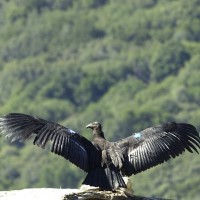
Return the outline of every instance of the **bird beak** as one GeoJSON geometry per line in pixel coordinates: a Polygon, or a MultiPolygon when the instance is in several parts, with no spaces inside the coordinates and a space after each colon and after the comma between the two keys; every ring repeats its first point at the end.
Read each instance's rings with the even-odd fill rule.
{"type": "Polygon", "coordinates": [[[93,124],[91,123],[87,125],[86,128],[92,128],[93,126],[93,124]]]}

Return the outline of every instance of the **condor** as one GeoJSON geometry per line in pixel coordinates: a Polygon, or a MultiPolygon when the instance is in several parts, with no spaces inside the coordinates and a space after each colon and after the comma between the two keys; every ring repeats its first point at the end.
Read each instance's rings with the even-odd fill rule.
{"type": "Polygon", "coordinates": [[[168,122],[159,126],[148,128],[140,132],[134,133],[128,137],[116,142],[110,142],[105,139],[101,124],[98,122],[89,123],[86,127],[92,129],[93,133],[93,140],[90,141],[76,132],[70,129],[56,123],[50,122],[40,118],[28,115],[16,113],[10,113],[0,119],[0,126],[1,134],[5,134],[12,142],[17,140],[24,141],[34,134],[35,136],[33,143],[38,146],[44,148],[49,141],[51,141],[51,151],[63,157],[88,173],[83,183],[84,184],[98,187],[103,190],[115,190],[120,187],[127,188],[122,176],[130,176],[146,170],[152,167],[162,163],[181,154],[186,150],[192,153],[194,149],[198,153],[198,148],[200,148],[200,138],[196,128],[192,125],[184,123],[168,122]]]}

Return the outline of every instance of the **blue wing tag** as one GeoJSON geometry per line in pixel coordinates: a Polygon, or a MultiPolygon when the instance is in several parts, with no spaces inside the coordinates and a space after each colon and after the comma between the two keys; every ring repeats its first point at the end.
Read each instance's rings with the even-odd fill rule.
{"type": "Polygon", "coordinates": [[[71,134],[75,134],[76,132],[71,129],[68,128],[68,132],[71,134]]]}
{"type": "Polygon", "coordinates": [[[141,137],[141,133],[134,133],[133,137],[134,136],[137,140],[138,139],[141,137]]]}

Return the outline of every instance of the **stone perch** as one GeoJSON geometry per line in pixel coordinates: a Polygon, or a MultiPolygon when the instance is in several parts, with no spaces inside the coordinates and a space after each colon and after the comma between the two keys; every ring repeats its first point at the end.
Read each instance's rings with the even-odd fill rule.
{"type": "Polygon", "coordinates": [[[123,190],[117,190],[116,192],[106,191],[101,191],[95,188],[93,189],[86,189],[88,190],[80,189],[64,189],[44,188],[37,188],[33,189],[25,189],[21,190],[5,191],[0,191],[0,200],[165,200],[160,198],[143,197],[135,196],[122,191],[123,190]]]}

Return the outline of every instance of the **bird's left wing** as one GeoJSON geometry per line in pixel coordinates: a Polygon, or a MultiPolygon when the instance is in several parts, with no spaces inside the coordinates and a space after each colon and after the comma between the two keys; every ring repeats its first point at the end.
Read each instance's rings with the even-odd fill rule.
{"type": "Polygon", "coordinates": [[[140,132],[135,133],[128,137],[115,143],[120,147],[125,159],[123,167],[123,171],[124,175],[130,176],[130,175],[139,173],[159,164],[163,163],[171,158],[175,158],[186,150],[192,153],[194,149],[198,153],[197,148],[200,148],[200,138],[198,133],[196,129],[193,125],[182,123],[169,122],[160,126],[148,128],[140,132]]]}
{"type": "Polygon", "coordinates": [[[51,152],[59,155],[70,161],[77,166],[83,170],[87,172],[92,165],[95,165],[96,160],[95,153],[98,153],[91,142],[84,137],[72,130],[56,123],[50,122],[40,118],[28,115],[17,113],[11,113],[1,118],[0,119],[0,128],[1,134],[5,134],[7,138],[9,138],[11,142],[18,140],[19,141],[24,141],[29,138],[34,134],[35,136],[33,143],[34,144],[40,147],[45,148],[48,141],[51,141],[51,152]]]}

